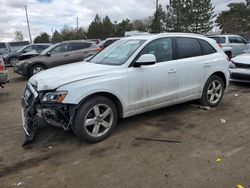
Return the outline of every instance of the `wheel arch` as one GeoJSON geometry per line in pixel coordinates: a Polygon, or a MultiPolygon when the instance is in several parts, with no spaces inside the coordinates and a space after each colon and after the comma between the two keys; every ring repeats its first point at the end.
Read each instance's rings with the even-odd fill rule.
{"type": "Polygon", "coordinates": [[[218,72],[213,73],[209,78],[214,75],[218,76],[223,80],[224,86],[226,89],[227,83],[226,77],[224,73],[220,71],[216,71],[218,72]]]}
{"type": "Polygon", "coordinates": [[[47,69],[47,65],[46,67],[45,63],[38,61],[40,62],[35,62],[31,64],[30,63],[30,67],[29,65],[27,72],[29,76],[30,74],[30,72],[33,67],[39,65],[41,65],[47,69]]]}
{"type": "Polygon", "coordinates": [[[111,93],[107,92],[98,92],[91,94],[82,99],[79,104],[78,107],[82,105],[83,103],[89,99],[97,96],[101,96],[105,97],[109,99],[113,102],[114,102],[115,105],[118,111],[118,117],[121,118],[123,117],[123,106],[119,98],[115,95],[111,93]]]}

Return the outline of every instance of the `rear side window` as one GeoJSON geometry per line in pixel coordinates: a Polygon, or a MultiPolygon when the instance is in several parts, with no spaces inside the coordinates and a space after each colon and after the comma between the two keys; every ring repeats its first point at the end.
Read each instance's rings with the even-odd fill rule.
{"type": "Polygon", "coordinates": [[[207,55],[217,52],[207,41],[200,39],[199,40],[201,46],[202,54],[203,55],[207,55]]]}
{"type": "Polygon", "coordinates": [[[87,48],[91,47],[92,43],[71,43],[71,51],[84,49],[87,48]]]}
{"type": "Polygon", "coordinates": [[[178,37],[176,38],[177,48],[177,59],[187,58],[199,56],[201,55],[201,48],[199,43],[198,40],[193,38],[178,37]]]}
{"type": "Polygon", "coordinates": [[[237,36],[233,37],[229,37],[229,42],[232,43],[245,43],[245,41],[240,37],[235,37],[237,36]]]}
{"type": "Polygon", "coordinates": [[[224,44],[226,42],[226,38],[224,37],[208,37],[212,39],[213,39],[219,44],[224,44]]]}
{"type": "Polygon", "coordinates": [[[0,43],[0,48],[6,48],[6,47],[5,43],[0,43]]]}
{"type": "Polygon", "coordinates": [[[50,46],[44,45],[39,45],[35,46],[35,49],[38,51],[42,51],[49,47],[50,46]]]}

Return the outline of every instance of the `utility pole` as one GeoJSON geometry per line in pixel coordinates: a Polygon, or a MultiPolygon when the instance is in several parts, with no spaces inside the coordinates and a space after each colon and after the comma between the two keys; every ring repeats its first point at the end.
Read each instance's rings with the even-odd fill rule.
{"type": "Polygon", "coordinates": [[[28,29],[30,41],[30,42],[32,45],[32,41],[30,29],[29,20],[27,10],[26,4],[25,7],[26,17],[28,29]]]}
{"type": "Polygon", "coordinates": [[[76,19],[77,29],[78,32],[78,16],[76,19]]]}

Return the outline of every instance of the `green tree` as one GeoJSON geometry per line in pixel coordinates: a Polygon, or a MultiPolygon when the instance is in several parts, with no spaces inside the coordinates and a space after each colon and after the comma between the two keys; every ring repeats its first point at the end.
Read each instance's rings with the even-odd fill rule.
{"type": "Polygon", "coordinates": [[[137,19],[132,22],[132,26],[133,26],[132,30],[136,30],[144,32],[148,32],[150,29],[150,27],[152,23],[152,17],[148,17],[148,18],[141,19],[137,19]]]}
{"type": "Polygon", "coordinates": [[[45,32],[42,33],[34,39],[34,43],[49,43],[50,41],[50,36],[45,32]]]}
{"type": "Polygon", "coordinates": [[[87,37],[90,38],[101,38],[102,34],[102,22],[101,17],[97,14],[94,19],[91,23],[88,29],[87,33],[87,37]]]}
{"type": "Polygon", "coordinates": [[[245,32],[249,32],[250,28],[250,7],[246,5],[248,4],[242,3],[231,3],[228,5],[229,9],[230,10],[224,11],[222,11],[218,16],[216,20],[216,22],[223,33],[232,33],[245,32]]]}
{"type": "Polygon", "coordinates": [[[129,19],[125,19],[127,20],[122,20],[120,23],[116,24],[115,28],[115,32],[114,35],[118,37],[123,37],[126,31],[131,31],[133,26],[129,19]]]}
{"type": "Polygon", "coordinates": [[[154,14],[151,26],[150,27],[152,33],[159,33],[165,30],[165,24],[164,26],[166,15],[166,14],[161,5],[160,4],[154,14]]]}
{"type": "Polygon", "coordinates": [[[53,34],[52,38],[52,42],[55,43],[62,42],[63,40],[63,38],[61,34],[56,30],[53,34]]]}
{"type": "Polygon", "coordinates": [[[115,30],[115,25],[113,24],[108,16],[105,16],[103,19],[101,26],[102,31],[101,33],[101,37],[99,38],[103,39],[114,36],[115,30]]]}

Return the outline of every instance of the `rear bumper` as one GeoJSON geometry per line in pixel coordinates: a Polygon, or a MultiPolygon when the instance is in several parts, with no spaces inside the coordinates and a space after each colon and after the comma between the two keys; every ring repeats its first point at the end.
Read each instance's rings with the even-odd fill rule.
{"type": "Polygon", "coordinates": [[[8,83],[9,81],[8,72],[6,71],[2,72],[4,73],[0,73],[0,85],[3,84],[1,85],[8,83]]]}

